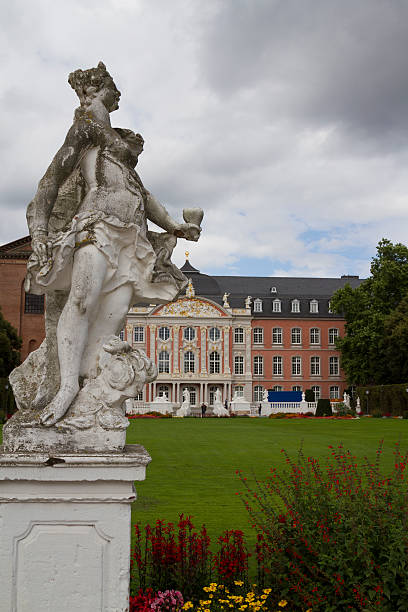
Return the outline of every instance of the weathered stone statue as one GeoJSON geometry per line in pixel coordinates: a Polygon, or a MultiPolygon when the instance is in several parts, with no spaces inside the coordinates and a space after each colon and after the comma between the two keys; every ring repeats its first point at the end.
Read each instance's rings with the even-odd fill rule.
{"type": "Polygon", "coordinates": [[[186,387],[183,391],[183,401],[181,407],[177,410],[176,415],[179,417],[183,417],[187,416],[191,413],[190,398],[190,393],[189,391],[186,387]]]}
{"type": "MultiPolygon", "coordinates": [[[[70,73],[68,81],[79,97],[80,103],[64,143],[50,164],[27,211],[27,219],[32,240],[33,253],[28,264],[26,291],[46,295],[46,339],[39,349],[11,374],[10,379],[20,411],[4,428],[4,443],[10,450],[28,439],[30,448],[43,445],[46,449],[64,438],[44,433],[45,427],[59,432],[91,426],[105,431],[119,427],[118,399],[114,400],[115,417],[108,418],[105,410],[96,418],[88,419],[85,413],[94,411],[95,403],[114,394],[115,384],[104,376],[104,363],[107,353],[131,361],[135,377],[141,380],[139,387],[155,378],[156,370],[126,343],[113,345],[108,339],[122,330],[128,310],[133,303],[147,302],[164,303],[174,299],[186,288],[187,280],[170,259],[178,237],[197,241],[201,231],[200,225],[203,215],[201,209],[184,209],[184,223],[175,222],[159,202],[146,190],[134,168],[143,149],[143,138],[129,129],[111,128],[110,113],[118,108],[120,94],[102,62],[97,67],[70,73]],[[163,229],[164,233],[149,232],[147,228],[147,218],[163,229]],[[138,362],[143,362],[143,376],[136,373],[138,362]]],[[[104,447],[103,434],[96,446],[104,447]]],[[[79,439],[72,435],[70,445],[79,439]]],[[[117,439],[112,448],[119,447],[117,439]]],[[[78,445],[83,448],[83,437],[78,445]]]]}

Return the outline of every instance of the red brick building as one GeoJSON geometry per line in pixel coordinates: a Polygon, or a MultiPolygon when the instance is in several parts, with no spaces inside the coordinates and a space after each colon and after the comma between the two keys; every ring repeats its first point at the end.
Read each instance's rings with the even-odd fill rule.
{"type": "MultiPolygon", "coordinates": [[[[201,274],[187,259],[181,271],[191,280],[186,295],[167,305],[135,305],[131,308],[122,334],[132,345],[141,347],[158,365],[159,372],[157,380],[146,387],[139,400],[150,401],[163,392],[174,402],[180,402],[184,387],[189,387],[192,404],[212,403],[216,390],[220,389],[224,400],[230,400],[235,392],[252,402],[261,401],[264,389],[282,391],[314,389],[316,397],[341,397],[346,387],[345,377],[340,368],[340,356],[335,347],[336,336],[344,334],[344,319],[330,311],[330,299],[334,292],[347,283],[356,288],[362,281],[356,276],[343,276],[339,278],[307,278],[212,276],[201,274]]],[[[43,297],[24,293],[24,279],[27,260],[31,252],[30,238],[26,237],[0,247],[0,303],[4,316],[17,330],[23,341],[22,358],[39,346],[44,336],[43,297]]]]}
{"type": "Polygon", "coordinates": [[[27,261],[32,251],[30,235],[9,243],[0,247],[0,305],[3,315],[15,328],[23,341],[21,352],[22,361],[29,353],[40,345],[45,335],[44,318],[44,297],[24,293],[24,283],[27,261]]]}

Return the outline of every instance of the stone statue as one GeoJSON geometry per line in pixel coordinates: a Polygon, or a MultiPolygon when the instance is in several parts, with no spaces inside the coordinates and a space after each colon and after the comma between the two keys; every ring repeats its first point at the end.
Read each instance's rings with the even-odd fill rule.
{"type": "Polygon", "coordinates": [[[190,402],[190,393],[189,391],[186,387],[183,391],[183,402],[180,408],[176,411],[176,416],[180,417],[184,417],[189,415],[191,413],[190,402]]]}
{"type": "Polygon", "coordinates": [[[269,402],[268,391],[269,390],[265,389],[263,390],[263,394],[262,401],[265,402],[269,402]]]}
{"type": "Polygon", "coordinates": [[[349,408],[350,410],[350,395],[349,395],[345,392],[344,391],[343,400],[345,407],[349,408]]]}
{"type": "Polygon", "coordinates": [[[214,402],[213,409],[213,414],[218,417],[229,417],[229,413],[227,409],[223,406],[222,399],[221,391],[217,388],[215,392],[214,402]]]}
{"type": "Polygon", "coordinates": [[[250,309],[251,307],[252,300],[252,296],[247,296],[247,298],[245,300],[245,307],[246,309],[250,309]]]}
{"type": "Polygon", "coordinates": [[[230,306],[228,300],[230,293],[225,292],[223,296],[223,307],[225,308],[229,308],[230,306]]]}
{"type": "MultiPolygon", "coordinates": [[[[143,138],[129,129],[111,128],[110,113],[118,108],[120,94],[102,61],[95,69],[77,70],[69,75],[68,81],[79,97],[80,105],[76,110],[72,127],[39,184],[37,192],[27,209],[27,219],[32,241],[33,253],[28,263],[26,291],[46,295],[46,340],[18,369],[19,373],[10,377],[18,407],[23,409],[28,393],[20,384],[23,378],[30,387],[30,410],[35,412],[37,426],[53,427],[63,419],[80,392],[83,408],[92,381],[97,380],[101,373],[100,352],[110,336],[117,335],[122,328],[129,308],[134,302],[165,303],[176,298],[187,287],[187,280],[170,259],[178,238],[197,241],[201,231],[200,225],[203,215],[202,209],[184,209],[183,214],[185,223],[178,223],[144,186],[134,168],[143,149],[143,138]],[[149,232],[147,228],[147,219],[164,229],[164,233],[149,232]]],[[[27,422],[33,423],[32,414],[27,415],[27,422]]]]}

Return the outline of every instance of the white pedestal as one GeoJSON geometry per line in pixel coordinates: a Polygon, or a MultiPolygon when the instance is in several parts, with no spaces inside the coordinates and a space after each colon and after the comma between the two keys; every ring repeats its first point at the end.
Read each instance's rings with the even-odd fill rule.
{"type": "Polygon", "coordinates": [[[251,412],[250,403],[243,398],[240,398],[236,401],[231,401],[230,408],[232,413],[239,414],[243,415],[246,414],[250,415],[251,412]]]}
{"type": "Polygon", "coordinates": [[[0,612],[127,612],[129,603],[129,582],[131,503],[136,498],[133,481],[143,480],[150,457],[143,447],[129,444],[122,453],[61,455],[55,459],[38,453],[15,454],[0,452],[0,612]]]}
{"type": "Polygon", "coordinates": [[[262,401],[261,404],[261,416],[269,416],[273,411],[270,403],[262,401]]]}

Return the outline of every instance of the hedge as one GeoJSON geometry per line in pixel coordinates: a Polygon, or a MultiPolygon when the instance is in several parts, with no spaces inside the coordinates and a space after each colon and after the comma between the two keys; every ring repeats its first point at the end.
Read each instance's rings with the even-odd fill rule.
{"type": "Polygon", "coordinates": [[[360,399],[361,413],[366,414],[380,413],[384,416],[403,416],[408,413],[408,382],[406,383],[387,385],[366,386],[356,387],[356,394],[360,399]],[[365,391],[369,391],[368,395],[365,391]]]}

